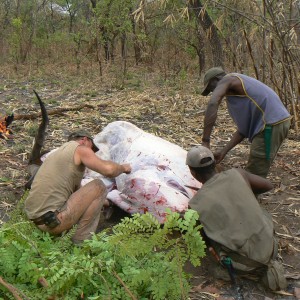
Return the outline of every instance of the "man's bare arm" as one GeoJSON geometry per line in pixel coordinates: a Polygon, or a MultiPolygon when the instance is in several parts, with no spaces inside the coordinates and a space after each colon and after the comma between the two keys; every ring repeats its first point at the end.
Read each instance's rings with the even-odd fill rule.
{"type": "Polygon", "coordinates": [[[114,162],[100,159],[91,149],[85,146],[78,146],[76,149],[75,153],[74,158],[75,163],[78,164],[82,163],[83,164],[90,169],[103,175],[111,178],[116,177],[123,173],[127,173],[127,174],[131,172],[131,166],[128,164],[118,164],[114,162]]]}
{"type": "Polygon", "coordinates": [[[209,146],[209,142],[204,141],[209,140],[213,127],[215,124],[217,118],[217,114],[218,108],[222,100],[230,88],[231,84],[231,78],[225,76],[218,84],[214,91],[213,92],[210,100],[208,103],[207,108],[205,114],[204,123],[203,138],[204,142],[203,145],[205,146],[209,146]]]}
{"type": "Polygon", "coordinates": [[[253,192],[253,193],[258,194],[266,192],[271,190],[273,187],[272,183],[267,179],[264,178],[257,175],[252,174],[242,169],[236,169],[239,171],[251,188],[253,192]]]}
{"type": "Polygon", "coordinates": [[[215,159],[217,164],[221,162],[229,151],[242,141],[244,140],[244,136],[238,131],[236,131],[232,136],[230,140],[224,147],[221,151],[218,151],[214,153],[215,159]]]}

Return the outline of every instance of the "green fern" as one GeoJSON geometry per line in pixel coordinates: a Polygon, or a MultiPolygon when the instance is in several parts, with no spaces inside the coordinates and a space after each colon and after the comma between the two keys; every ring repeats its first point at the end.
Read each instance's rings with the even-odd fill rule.
{"type": "MultiPolygon", "coordinates": [[[[57,299],[77,299],[82,296],[86,299],[132,299],[130,293],[138,299],[187,299],[189,290],[188,274],[184,274],[183,267],[187,261],[191,261],[193,265],[198,266],[204,254],[205,245],[199,233],[200,228],[197,224],[198,216],[196,211],[188,210],[182,219],[178,213],[168,212],[168,217],[163,226],[150,214],[141,215],[137,214],[125,219],[113,228],[113,233],[109,235],[106,231],[93,235],[92,239],[84,242],[80,247],[73,246],[70,238],[73,234],[75,229],[60,238],[52,237],[47,233],[42,232],[26,219],[22,210],[25,195],[13,213],[10,220],[0,228],[0,275],[29,299],[44,299],[55,295],[57,299]],[[40,278],[46,279],[48,287],[42,287],[39,283],[40,278]]],[[[4,287],[0,286],[0,298],[12,299],[12,296],[4,287]]]]}

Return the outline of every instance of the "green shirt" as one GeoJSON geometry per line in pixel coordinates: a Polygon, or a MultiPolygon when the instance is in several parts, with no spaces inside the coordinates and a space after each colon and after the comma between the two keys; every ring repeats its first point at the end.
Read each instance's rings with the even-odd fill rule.
{"type": "Polygon", "coordinates": [[[270,217],[260,206],[256,198],[251,189],[242,176],[236,169],[231,169],[217,174],[207,181],[191,200],[189,205],[199,213],[201,223],[206,234],[209,238],[233,251],[257,261],[261,263],[267,263],[271,258],[273,251],[273,231],[274,233],[273,223],[270,217]]]}
{"type": "Polygon", "coordinates": [[[37,172],[33,182],[32,187],[26,200],[25,201],[25,211],[29,219],[34,219],[39,217],[49,211],[54,211],[62,207],[68,199],[72,193],[74,193],[79,187],[84,174],[85,166],[83,165],[76,166],[74,163],[74,155],[76,148],[80,145],[75,141],[71,141],[64,144],[56,151],[49,155],[37,172]]]}

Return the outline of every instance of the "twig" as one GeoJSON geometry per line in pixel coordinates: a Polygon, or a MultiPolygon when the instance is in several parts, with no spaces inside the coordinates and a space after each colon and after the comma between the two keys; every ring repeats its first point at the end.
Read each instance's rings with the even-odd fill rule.
{"type": "Polygon", "coordinates": [[[113,271],[113,275],[117,278],[120,283],[121,283],[125,290],[133,300],[137,300],[137,299],[132,293],[129,289],[124,282],[115,271],[113,271]]]}
{"type": "Polygon", "coordinates": [[[243,30],[244,36],[245,37],[247,46],[249,53],[250,56],[252,61],[254,70],[255,70],[256,77],[259,81],[259,76],[256,64],[255,63],[255,58],[254,60],[252,49],[251,44],[247,36],[246,30],[243,30]]]}
{"type": "Polygon", "coordinates": [[[6,288],[13,294],[14,298],[18,300],[22,300],[22,299],[18,294],[18,289],[13,286],[5,281],[0,275],[0,284],[1,284],[6,288]]]}
{"type": "Polygon", "coordinates": [[[48,288],[49,286],[49,285],[47,281],[44,277],[40,277],[38,280],[38,282],[43,286],[41,287],[48,288]]]}
{"type": "MultiPolygon", "coordinates": [[[[87,104],[82,104],[82,105],[75,107],[69,108],[71,107],[62,108],[58,108],[50,110],[47,111],[48,115],[62,114],[63,112],[70,111],[77,111],[82,109],[85,108],[95,109],[94,106],[87,104]]],[[[14,120],[30,120],[35,119],[41,116],[41,112],[37,113],[27,114],[16,115],[14,116],[14,120]]]]}
{"type": "MultiPolygon", "coordinates": [[[[284,263],[281,264],[284,266],[290,268],[295,269],[295,267],[284,263]]],[[[289,246],[290,246],[290,245],[289,244],[289,246]]]]}
{"type": "Polygon", "coordinates": [[[279,237],[292,240],[296,242],[300,242],[300,238],[291,236],[286,234],[282,234],[278,232],[276,232],[276,235],[280,236],[279,237]]]}
{"type": "Polygon", "coordinates": [[[281,295],[290,296],[294,296],[294,294],[287,292],[286,292],[282,290],[278,291],[273,291],[273,293],[281,295]]]}
{"type": "MultiPolygon", "coordinates": [[[[38,279],[39,284],[44,288],[48,288],[49,286],[49,284],[46,279],[47,278],[41,277],[38,279]]],[[[56,296],[54,295],[50,295],[52,296],[49,296],[48,295],[47,300],[55,300],[56,298],[56,296]]]]}
{"type": "Polygon", "coordinates": [[[290,244],[289,243],[289,247],[290,247],[295,250],[295,251],[300,252],[300,249],[297,248],[290,244]]]}

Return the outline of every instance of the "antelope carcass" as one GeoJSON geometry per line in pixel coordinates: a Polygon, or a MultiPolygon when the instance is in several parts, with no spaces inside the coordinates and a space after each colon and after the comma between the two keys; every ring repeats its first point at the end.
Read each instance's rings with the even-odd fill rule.
{"type": "MultiPolygon", "coordinates": [[[[108,190],[108,199],[125,211],[131,214],[148,212],[155,216],[160,222],[164,222],[166,215],[166,209],[169,208],[173,211],[185,211],[188,207],[188,202],[193,196],[196,190],[200,188],[201,184],[192,177],[188,168],[185,163],[186,157],[186,151],[182,148],[161,138],[145,132],[129,122],[121,121],[117,121],[109,124],[98,134],[95,136],[94,141],[100,150],[95,154],[103,159],[110,160],[120,163],[130,163],[133,171],[128,175],[123,174],[114,179],[105,178],[100,174],[88,169],[82,181],[82,185],[96,178],[102,179],[108,190]]],[[[45,133],[48,122],[47,112],[40,98],[36,94],[41,107],[43,120],[39,127],[32,153],[29,162],[29,169],[31,177],[25,187],[30,188],[31,183],[38,168],[41,163],[51,152],[41,157],[40,156],[45,137],[45,133]]]]}
{"type": "Polygon", "coordinates": [[[164,222],[166,215],[166,207],[178,212],[185,211],[188,207],[188,202],[193,196],[196,190],[200,188],[201,184],[192,177],[188,168],[185,163],[186,157],[186,151],[182,148],[161,138],[145,132],[129,122],[121,121],[117,121],[109,124],[98,134],[94,137],[94,142],[98,146],[99,150],[96,154],[103,159],[111,160],[120,163],[130,163],[132,167],[132,172],[128,175],[122,174],[113,180],[104,178],[99,174],[88,169],[82,184],[94,178],[103,178],[109,190],[108,197],[113,203],[129,213],[143,213],[148,212],[155,216],[160,222],[164,222]]]}

